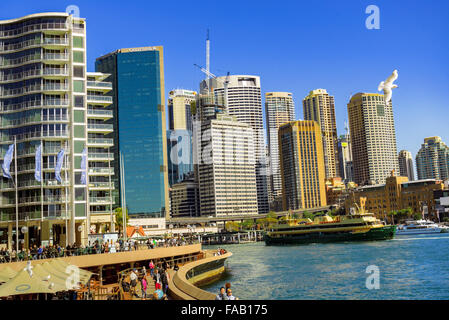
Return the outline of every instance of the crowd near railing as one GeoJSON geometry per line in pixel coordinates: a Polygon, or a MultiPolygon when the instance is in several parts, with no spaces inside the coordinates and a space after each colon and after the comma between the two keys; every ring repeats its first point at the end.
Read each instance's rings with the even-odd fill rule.
{"type": "Polygon", "coordinates": [[[97,240],[92,246],[81,246],[75,245],[64,247],[59,245],[39,246],[35,245],[29,249],[23,249],[18,251],[14,250],[9,250],[4,248],[0,249],[0,263],[5,263],[14,262],[35,260],[74,256],[90,255],[95,254],[102,254],[122,252],[126,252],[159,248],[165,248],[189,245],[199,243],[198,239],[181,237],[177,238],[157,239],[150,238],[142,240],[136,240],[132,239],[125,241],[120,239],[114,243],[112,242],[107,242],[101,243],[97,240]]]}

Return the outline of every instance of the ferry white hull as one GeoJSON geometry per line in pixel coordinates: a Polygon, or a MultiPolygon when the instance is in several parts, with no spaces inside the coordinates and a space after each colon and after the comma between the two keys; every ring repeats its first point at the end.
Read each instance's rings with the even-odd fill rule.
{"type": "Polygon", "coordinates": [[[431,234],[445,232],[447,231],[442,231],[442,229],[441,228],[433,227],[435,228],[416,229],[397,229],[396,234],[397,235],[407,235],[426,234],[431,234]]]}

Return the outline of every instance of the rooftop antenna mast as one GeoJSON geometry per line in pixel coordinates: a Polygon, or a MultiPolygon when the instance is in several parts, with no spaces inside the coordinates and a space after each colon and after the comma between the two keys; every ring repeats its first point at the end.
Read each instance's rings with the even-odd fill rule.
{"type": "Polygon", "coordinates": [[[206,46],[206,69],[207,73],[206,74],[206,79],[208,88],[210,91],[211,86],[210,75],[209,76],[210,70],[210,42],[209,33],[209,29],[207,29],[206,46]]]}
{"type": "MultiPolygon", "coordinates": [[[[206,47],[206,69],[209,73],[210,71],[210,44],[209,33],[209,29],[207,29],[206,47]]],[[[206,79],[208,79],[210,78],[208,74],[206,74],[206,79]]]]}

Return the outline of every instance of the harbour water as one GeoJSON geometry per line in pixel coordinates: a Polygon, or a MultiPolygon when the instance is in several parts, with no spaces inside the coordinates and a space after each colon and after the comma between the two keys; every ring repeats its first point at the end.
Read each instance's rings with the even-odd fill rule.
{"type": "MultiPolygon", "coordinates": [[[[286,299],[445,299],[449,299],[449,234],[431,234],[427,235],[398,236],[391,240],[382,241],[300,245],[292,246],[266,246],[264,242],[220,246],[234,253],[228,260],[229,272],[219,281],[202,289],[216,293],[227,282],[231,282],[234,295],[242,299],[286,299]],[[379,267],[379,289],[367,289],[366,282],[371,273],[366,272],[367,267],[372,265],[379,267]]],[[[213,248],[218,246],[205,246],[205,248],[213,248]]]]}

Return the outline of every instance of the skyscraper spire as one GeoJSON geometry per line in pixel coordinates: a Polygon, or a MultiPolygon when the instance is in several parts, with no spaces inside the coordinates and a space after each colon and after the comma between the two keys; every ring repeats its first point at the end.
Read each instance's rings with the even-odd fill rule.
{"type": "MultiPolygon", "coordinates": [[[[206,47],[206,69],[209,73],[210,71],[210,46],[209,33],[209,29],[207,29],[206,47]]],[[[206,79],[208,80],[210,78],[209,75],[206,75],[206,79]]]]}

